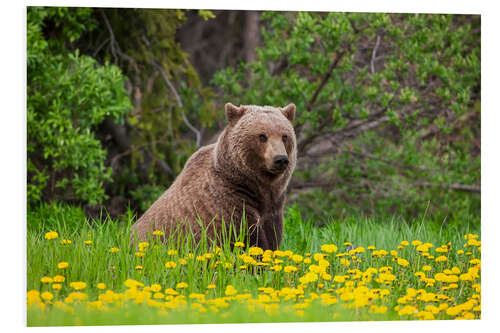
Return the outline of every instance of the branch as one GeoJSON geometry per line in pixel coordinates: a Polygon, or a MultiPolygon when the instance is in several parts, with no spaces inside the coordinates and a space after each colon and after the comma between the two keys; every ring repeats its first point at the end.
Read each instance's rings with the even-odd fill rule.
{"type": "Polygon", "coordinates": [[[340,60],[347,51],[345,48],[344,50],[337,54],[337,55],[333,60],[327,72],[323,78],[321,82],[314,93],[310,101],[306,104],[306,109],[310,111],[317,98],[327,81],[330,77],[333,71],[337,66],[340,60]]]}
{"type": "Polygon", "coordinates": [[[196,137],[196,148],[197,150],[200,146],[201,140],[201,135],[200,131],[195,128],[189,121],[184,112],[184,110],[182,102],[180,97],[175,88],[169,79],[162,67],[153,59],[151,62],[154,67],[160,72],[163,78],[167,85],[173,93],[176,99],[178,107],[180,108],[183,120],[186,125],[191,131],[195,133],[196,137]]]}
{"type": "Polygon", "coordinates": [[[481,186],[473,185],[454,184],[437,184],[425,182],[420,182],[422,183],[414,183],[413,186],[418,187],[439,187],[451,190],[453,190],[471,192],[475,192],[480,193],[481,191],[481,186]]]}
{"type": "Polygon", "coordinates": [[[371,73],[374,74],[375,74],[375,69],[374,64],[376,57],[376,53],[378,48],[380,44],[380,35],[377,35],[377,38],[375,46],[372,53],[371,62],[371,73]]]}

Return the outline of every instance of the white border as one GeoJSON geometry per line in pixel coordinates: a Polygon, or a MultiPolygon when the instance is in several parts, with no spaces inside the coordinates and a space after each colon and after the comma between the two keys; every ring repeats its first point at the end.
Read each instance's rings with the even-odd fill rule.
{"type": "MultiPolygon", "coordinates": [[[[500,18],[492,1],[451,1],[447,0],[393,1],[382,0],[372,1],[329,1],[311,0],[294,3],[290,1],[233,1],[211,0],[201,1],[185,0],[155,1],[147,0],[73,1],[29,1],[4,4],[0,12],[2,28],[2,79],[1,83],[2,101],[2,126],[1,130],[2,154],[2,184],[1,201],[3,209],[2,220],[2,257],[6,259],[2,264],[2,319],[2,326],[11,329],[26,329],[25,306],[26,243],[25,239],[26,147],[26,111],[25,92],[26,86],[25,47],[25,5],[120,7],[227,9],[303,10],[318,11],[404,12],[482,14],[482,208],[483,274],[482,282],[483,308],[483,320],[477,321],[381,322],[277,324],[211,325],[143,326],[111,326],[70,328],[75,330],[128,331],[143,329],[159,331],[201,330],[234,332],[283,330],[300,330],[386,332],[458,331],[490,331],[488,327],[496,321],[499,294],[498,279],[498,226],[500,222],[498,210],[498,175],[500,168],[498,157],[500,139],[498,135],[499,114],[498,101],[499,53],[498,44],[500,28],[498,23],[500,18]]],[[[65,329],[52,327],[32,329],[46,331],[65,329]]]]}

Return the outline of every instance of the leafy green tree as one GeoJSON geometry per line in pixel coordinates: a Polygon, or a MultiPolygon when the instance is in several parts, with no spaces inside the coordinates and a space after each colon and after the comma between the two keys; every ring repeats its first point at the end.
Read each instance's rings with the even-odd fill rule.
{"type": "Polygon", "coordinates": [[[382,214],[399,213],[406,215],[431,214],[442,220],[472,216],[477,221],[480,211],[480,16],[454,15],[285,12],[268,12],[263,14],[262,43],[255,61],[218,72],[213,80],[223,98],[241,104],[283,105],[294,101],[298,111],[295,127],[298,138],[299,163],[291,187],[291,198],[310,208],[311,213],[319,216],[357,212],[382,214]]]}
{"type": "Polygon", "coordinates": [[[86,31],[91,30],[95,27],[90,8],[56,8],[28,7],[27,14],[27,165],[28,176],[27,195],[29,204],[50,200],[67,200],[92,204],[100,203],[105,197],[103,183],[111,181],[111,169],[105,166],[106,152],[94,134],[95,129],[107,116],[119,120],[132,108],[127,92],[124,87],[124,79],[119,68],[106,64],[102,66],[89,56],[82,56],[78,50],[70,50],[74,42],[86,31]]]}

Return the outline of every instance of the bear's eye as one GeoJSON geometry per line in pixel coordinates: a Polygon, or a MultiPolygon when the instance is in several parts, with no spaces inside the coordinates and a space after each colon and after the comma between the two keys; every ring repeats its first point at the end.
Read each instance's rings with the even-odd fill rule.
{"type": "Polygon", "coordinates": [[[286,143],[288,139],[288,136],[287,135],[283,135],[282,138],[283,142],[286,143]]]}
{"type": "Polygon", "coordinates": [[[262,143],[265,143],[267,140],[267,136],[263,134],[261,134],[260,133],[259,138],[262,143]]]}

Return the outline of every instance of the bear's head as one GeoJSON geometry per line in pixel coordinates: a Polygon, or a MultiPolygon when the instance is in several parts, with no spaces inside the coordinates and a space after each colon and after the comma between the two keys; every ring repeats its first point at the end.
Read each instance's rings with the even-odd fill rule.
{"type": "Polygon", "coordinates": [[[296,108],[294,103],[282,108],[267,106],[244,105],[237,107],[230,103],[225,104],[226,115],[229,123],[218,143],[217,152],[226,164],[231,164],[232,169],[236,169],[247,176],[251,176],[267,182],[272,182],[278,179],[286,178],[288,180],[295,166],[296,160],[296,138],[292,124],[296,108]]]}

